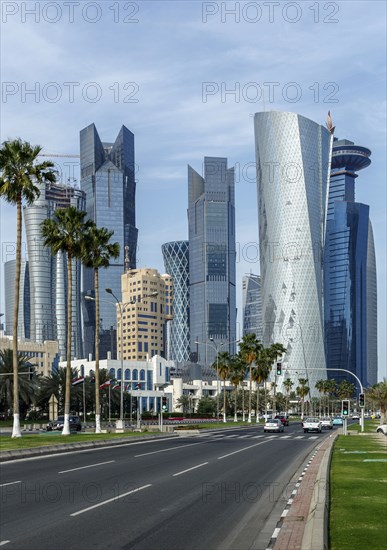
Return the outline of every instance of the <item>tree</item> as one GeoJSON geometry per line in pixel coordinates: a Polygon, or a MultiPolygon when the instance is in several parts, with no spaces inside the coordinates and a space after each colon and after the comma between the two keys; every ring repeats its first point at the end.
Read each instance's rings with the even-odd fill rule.
{"type": "Polygon", "coordinates": [[[283,385],[285,388],[286,395],[285,408],[286,415],[288,415],[289,411],[288,410],[289,400],[289,396],[292,388],[294,384],[290,378],[286,378],[283,383],[283,385]]]}
{"type": "Polygon", "coordinates": [[[264,383],[265,391],[265,414],[267,409],[266,382],[270,374],[271,362],[271,358],[269,353],[266,348],[262,348],[259,353],[256,359],[256,366],[252,372],[252,376],[257,385],[256,406],[256,418],[257,424],[259,421],[259,384],[264,383]]]}
{"type": "Polygon", "coordinates": [[[339,399],[343,400],[344,399],[351,399],[353,396],[356,390],[356,385],[346,380],[343,380],[339,385],[337,389],[337,394],[339,398],[339,399]]]}
{"type": "Polygon", "coordinates": [[[181,408],[183,413],[185,413],[189,412],[190,408],[190,398],[188,395],[184,394],[177,399],[177,403],[176,408],[181,408]]]}
{"type": "Polygon", "coordinates": [[[367,396],[377,403],[378,408],[380,408],[381,413],[381,417],[380,424],[386,423],[387,396],[387,380],[386,378],[381,382],[377,383],[370,388],[367,393],[367,396]]]}
{"type": "Polygon", "coordinates": [[[215,363],[217,367],[219,376],[222,381],[223,379],[223,421],[226,422],[226,381],[230,374],[230,357],[229,352],[219,352],[215,363]]]}
{"type": "Polygon", "coordinates": [[[320,403],[320,418],[322,415],[322,395],[325,394],[326,390],[326,386],[327,380],[321,379],[315,383],[316,390],[317,389],[319,391],[320,397],[319,399],[320,403]]]}
{"type": "Polygon", "coordinates": [[[64,425],[62,433],[65,436],[70,435],[70,426],[69,422],[70,408],[71,374],[71,353],[72,331],[72,260],[81,258],[83,250],[83,234],[88,231],[92,223],[91,221],[84,222],[86,212],[80,211],[72,205],[63,209],[59,209],[54,212],[53,218],[44,220],[41,225],[44,239],[44,245],[50,248],[53,255],[62,252],[66,254],[67,258],[67,355],[65,400],[64,415],[64,425]]]}
{"type": "MultiPolygon", "coordinates": [[[[13,413],[14,395],[14,380],[13,357],[13,350],[7,349],[5,350],[0,350],[0,402],[9,410],[13,413]]],[[[17,366],[19,399],[27,406],[35,402],[36,392],[37,387],[35,378],[33,376],[35,370],[28,357],[22,354],[18,354],[18,364],[17,366]]]]}
{"type": "Polygon", "coordinates": [[[230,365],[230,373],[229,375],[231,384],[234,386],[234,400],[235,404],[234,413],[234,422],[237,422],[237,413],[238,407],[237,403],[238,393],[238,387],[244,379],[245,373],[245,363],[241,364],[240,358],[236,355],[231,357],[229,365],[230,365]]]}
{"type": "Polygon", "coordinates": [[[98,228],[93,222],[83,236],[82,249],[82,263],[87,267],[93,269],[94,275],[95,303],[95,389],[96,433],[101,433],[100,416],[100,411],[99,350],[99,268],[109,268],[111,258],[118,258],[120,251],[119,243],[108,243],[115,232],[102,227],[98,228]]]}
{"type": "Polygon", "coordinates": [[[251,333],[252,334],[247,334],[242,337],[242,341],[239,345],[239,351],[241,356],[244,360],[249,369],[249,394],[248,417],[248,422],[251,423],[251,414],[252,392],[252,383],[253,379],[252,374],[252,365],[256,360],[263,347],[260,341],[257,339],[255,334],[251,333]]]}
{"type": "Polygon", "coordinates": [[[214,414],[216,411],[216,401],[214,398],[210,397],[203,397],[199,400],[197,412],[200,414],[214,414]]]}
{"type": "Polygon", "coordinates": [[[13,425],[12,438],[21,438],[19,406],[18,352],[18,338],[19,304],[21,261],[22,224],[22,205],[23,201],[29,205],[39,196],[40,192],[36,184],[46,182],[54,182],[56,178],[52,169],[54,165],[49,160],[37,165],[36,160],[42,148],[23,141],[19,138],[12,141],[4,142],[0,150],[0,196],[17,207],[16,258],[13,330],[13,411],[13,425]]]}
{"type": "Polygon", "coordinates": [[[304,378],[301,378],[297,381],[299,381],[300,386],[297,387],[296,390],[297,395],[301,398],[301,420],[305,419],[304,418],[304,406],[305,398],[308,394],[310,390],[310,389],[307,385],[308,381],[304,378]]]}
{"type": "Polygon", "coordinates": [[[328,379],[325,386],[326,390],[325,392],[327,396],[327,411],[329,417],[330,411],[329,405],[330,397],[336,392],[337,386],[336,381],[333,379],[328,379]]]}

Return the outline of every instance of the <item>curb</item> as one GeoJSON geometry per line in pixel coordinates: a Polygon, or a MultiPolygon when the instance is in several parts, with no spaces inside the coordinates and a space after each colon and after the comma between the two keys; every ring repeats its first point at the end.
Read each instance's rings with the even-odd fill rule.
{"type": "Polygon", "coordinates": [[[337,432],[331,439],[329,447],[325,451],[317,475],[313,490],[312,498],[302,540],[301,550],[325,550],[329,548],[329,501],[330,489],[329,485],[330,473],[330,466],[331,462],[333,445],[339,434],[337,432]]]}

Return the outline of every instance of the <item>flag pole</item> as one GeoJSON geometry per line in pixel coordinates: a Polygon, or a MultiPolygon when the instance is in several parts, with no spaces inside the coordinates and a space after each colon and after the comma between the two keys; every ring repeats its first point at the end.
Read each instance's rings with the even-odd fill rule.
{"type": "Polygon", "coordinates": [[[85,388],[86,382],[84,378],[83,383],[83,401],[84,419],[85,424],[86,422],[86,403],[85,392],[85,388]]]}
{"type": "Polygon", "coordinates": [[[111,421],[111,384],[109,384],[108,389],[108,394],[109,410],[109,424],[111,421]]]}

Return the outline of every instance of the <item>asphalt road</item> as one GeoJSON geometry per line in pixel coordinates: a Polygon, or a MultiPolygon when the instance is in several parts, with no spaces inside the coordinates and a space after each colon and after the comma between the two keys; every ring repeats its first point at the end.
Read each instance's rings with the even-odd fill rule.
{"type": "Polygon", "coordinates": [[[280,517],[273,517],[278,508],[280,514],[294,487],[290,481],[317,442],[331,433],[305,434],[299,424],[285,428],[282,434],[264,433],[261,425],[202,433],[196,436],[169,437],[159,440],[131,442],[126,445],[15,461],[1,464],[1,497],[0,544],[10,550],[79,549],[225,549],[266,548],[272,533],[271,527],[280,517]]]}

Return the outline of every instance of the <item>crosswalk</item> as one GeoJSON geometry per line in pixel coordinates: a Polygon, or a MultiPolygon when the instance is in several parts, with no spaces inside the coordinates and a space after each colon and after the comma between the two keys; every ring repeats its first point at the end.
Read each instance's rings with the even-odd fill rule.
{"type": "Polygon", "coordinates": [[[281,434],[261,434],[257,435],[249,434],[245,434],[241,435],[237,434],[220,434],[206,433],[202,433],[198,435],[201,438],[207,438],[212,440],[229,439],[239,440],[240,439],[259,439],[263,438],[275,440],[279,439],[306,440],[313,440],[318,439],[319,435],[311,435],[281,434]]]}

